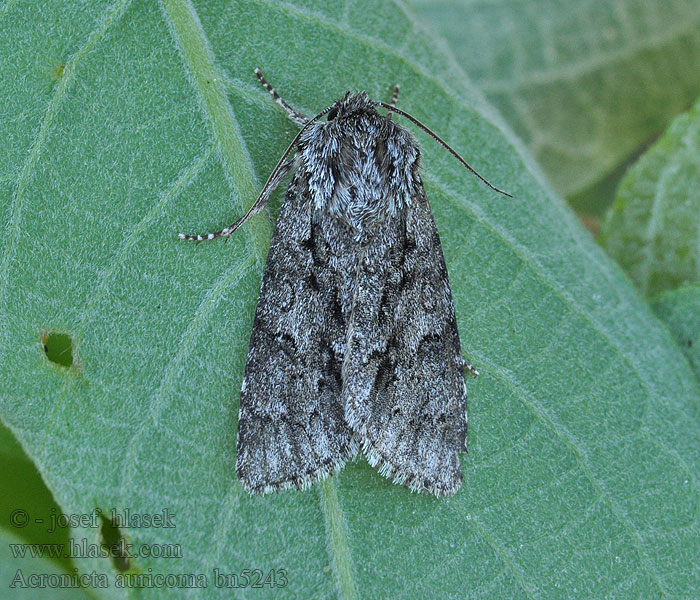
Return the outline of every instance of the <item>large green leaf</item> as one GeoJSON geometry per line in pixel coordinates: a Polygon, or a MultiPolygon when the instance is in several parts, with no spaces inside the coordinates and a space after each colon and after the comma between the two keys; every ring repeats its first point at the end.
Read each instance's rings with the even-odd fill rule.
{"type": "Polygon", "coordinates": [[[689,285],[670,292],[663,293],[653,300],[653,306],[656,313],[668,326],[677,343],[688,359],[696,375],[700,381],[700,285],[689,285]]]}
{"type": "MultiPolygon", "coordinates": [[[[74,3],[55,1],[39,10],[28,0],[5,3],[0,53],[3,62],[1,139],[12,140],[10,155],[1,162],[6,224],[0,257],[1,414],[34,459],[64,511],[74,513],[127,508],[136,513],[174,512],[174,528],[124,529],[126,540],[135,544],[179,544],[183,558],[135,557],[129,566],[134,573],[204,573],[213,592],[213,570],[286,569],[287,588],[239,589],[237,596],[308,598],[525,597],[672,597],[692,595],[700,583],[699,387],[679,350],[620,271],[592,241],[509,134],[492,123],[492,114],[455,64],[432,43],[411,14],[393,2],[333,3],[247,1],[74,3]],[[293,105],[312,114],[352,87],[386,99],[396,81],[402,84],[401,106],[434,127],[486,176],[515,195],[512,200],[494,194],[422,133],[425,180],[444,245],[466,357],[482,372],[470,383],[470,453],[461,457],[466,482],[455,498],[441,499],[417,495],[387,481],[360,459],[312,490],[251,498],[234,476],[238,394],[271,226],[260,214],[227,243],[185,244],[175,239],[178,231],[199,231],[224,225],[243,213],[296,129],[251,75],[259,65],[293,105]],[[72,352],[56,350],[66,339],[73,341],[72,352]]],[[[84,571],[112,569],[106,558],[79,559],[84,571]]],[[[141,597],[170,597],[162,587],[144,587],[141,597]]],[[[98,542],[100,531],[88,527],[74,533],[98,542]]],[[[111,586],[107,594],[123,598],[128,592],[111,586]]]]}
{"type": "MultiPolygon", "coordinates": [[[[0,527],[9,530],[11,535],[20,536],[25,543],[40,544],[67,545],[69,540],[69,529],[52,527],[52,517],[61,512],[34,465],[24,452],[11,432],[0,423],[0,464],[2,464],[3,476],[0,482],[0,527]],[[19,510],[19,522],[15,519],[19,510]]],[[[65,554],[57,552],[58,556],[50,556],[46,558],[54,560],[63,568],[67,570],[73,568],[73,564],[65,554]]]]}
{"type": "Polygon", "coordinates": [[[627,174],[619,187],[616,199],[603,224],[600,240],[603,246],[628,272],[641,291],[651,296],[665,290],[671,290],[688,283],[700,283],[700,100],[692,110],[676,118],[666,132],[643,156],[627,174]]]}
{"type": "Polygon", "coordinates": [[[3,587],[3,597],[19,600],[35,600],[39,599],[58,600],[86,600],[93,596],[93,589],[80,589],[79,585],[89,585],[90,579],[77,579],[79,574],[72,570],[66,572],[59,570],[54,562],[39,555],[40,549],[36,547],[35,556],[25,544],[25,540],[19,538],[7,531],[0,529],[0,581],[3,587]]]}
{"type": "MultiPolygon", "coordinates": [[[[476,0],[410,0],[443,34],[462,65],[527,144],[560,192],[570,197],[600,183],[643,144],[659,133],[674,115],[688,107],[700,91],[700,4],[695,0],[670,0],[662,3],[646,0],[504,0],[496,2],[476,0]]],[[[601,201],[587,195],[586,202],[602,205],[601,201]]],[[[601,206],[586,206],[585,210],[596,210],[601,206]]]]}

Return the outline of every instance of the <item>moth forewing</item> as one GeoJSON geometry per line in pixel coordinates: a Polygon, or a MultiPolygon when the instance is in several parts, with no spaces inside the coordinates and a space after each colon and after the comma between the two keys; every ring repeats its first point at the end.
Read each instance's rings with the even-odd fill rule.
{"type": "Polygon", "coordinates": [[[451,151],[463,164],[496,191],[435,133],[411,116],[395,108],[398,86],[389,105],[373,101],[363,92],[348,94],[311,119],[290,107],[256,70],[259,80],[302,129],[284,153],[253,206],[243,218],[218,233],[179,237],[197,241],[230,235],[262,207],[290,169],[295,172],[280,209],[264,271],[241,392],[236,469],[239,478],[248,491],[262,493],[290,487],[303,488],[337,470],[360,449],[381,474],[414,490],[441,496],[455,493],[463,481],[458,454],[466,449],[467,403],[464,368],[477,372],[462,359],[454,307],[440,241],[420,175],[420,149],[412,133],[389,118],[392,111],[407,117],[451,151]],[[389,117],[378,113],[379,104],[390,110],[389,117]]]}

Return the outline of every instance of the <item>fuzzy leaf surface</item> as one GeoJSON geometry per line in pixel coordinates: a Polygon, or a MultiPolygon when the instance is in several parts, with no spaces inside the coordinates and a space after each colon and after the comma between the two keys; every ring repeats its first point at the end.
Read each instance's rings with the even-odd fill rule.
{"type": "MultiPolygon", "coordinates": [[[[124,529],[136,549],[176,543],[182,558],[138,556],[131,563],[135,573],[204,573],[207,589],[96,589],[104,597],[406,598],[427,597],[482,598],[683,597],[700,587],[700,483],[699,386],[676,345],[617,267],[590,238],[461,71],[402,5],[390,2],[144,1],[36,3],[14,0],[0,8],[3,26],[0,139],[11,141],[0,157],[3,234],[0,238],[0,414],[30,454],[65,513],[89,513],[96,507],[146,515],[169,509],[176,526],[124,529]],[[419,496],[383,478],[361,459],[311,490],[251,498],[234,475],[238,396],[271,227],[262,213],[228,241],[195,245],[177,241],[177,233],[216,230],[244,213],[297,129],[252,76],[258,66],[293,106],[312,115],[351,88],[387,100],[396,81],[403,87],[399,105],[439,132],[483,175],[515,196],[511,200],[491,192],[422,132],[424,178],[444,247],[465,356],[482,374],[467,383],[470,397],[469,454],[461,455],[465,484],[453,499],[419,496]],[[214,569],[225,575],[255,569],[286,572],[287,587],[217,589],[214,569]],[[41,344],[48,331],[71,336],[72,367],[50,361],[41,344]]],[[[78,559],[81,570],[114,572],[107,558],[78,559]]],[[[98,542],[98,532],[86,527],[73,533],[98,542]]]]}
{"type": "Polygon", "coordinates": [[[700,92],[700,5],[694,0],[671,0],[662,4],[652,0],[411,0],[411,4],[444,36],[457,59],[528,146],[559,191],[567,197],[582,195],[572,201],[588,214],[605,207],[606,180],[642,146],[659,134],[676,114],[690,106],[700,92]]]}

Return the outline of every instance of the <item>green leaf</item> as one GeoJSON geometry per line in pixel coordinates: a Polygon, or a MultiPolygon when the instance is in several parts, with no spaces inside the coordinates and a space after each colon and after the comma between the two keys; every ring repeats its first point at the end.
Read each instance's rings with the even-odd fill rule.
{"type": "MultiPolygon", "coordinates": [[[[25,540],[19,538],[7,531],[0,529],[0,579],[5,597],[15,600],[34,600],[38,599],[61,600],[84,600],[91,597],[90,589],[80,589],[81,580],[76,581],[70,577],[75,575],[75,571],[61,571],[54,562],[46,558],[32,556],[30,549],[24,546],[25,540]]],[[[83,585],[89,584],[89,580],[84,580],[83,585]]]]}
{"type": "MultiPolygon", "coordinates": [[[[558,190],[567,197],[577,195],[601,184],[641,146],[660,132],[675,114],[687,108],[700,92],[700,4],[692,0],[671,0],[661,4],[644,0],[504,0],[497,2],[476,2],[469,0],[410,0],[422,16],[427,17],[446,38],[458,61],[529,147],[558,190]]],[[[599,210],[606,205],[598,199],[593,205],[581,206],[581,201],[591,202],[592,196],[583,194],[576,205],[589,212],[599,210]]]]}
{"type": "Polygon", "coordinates": [[[624,178],[618,190],[617,197],[602,226],[600,241],[609,253],[630,275],[641,291],[650,296],[690,283],[700,283],[700,166],[700,100],[693,109],[675,119],[665,133],[643,156],[624,178]]]}
{"type": "MultiPolygon", "coordinates": [[[[67,528],[53,528],[51,519],[61,511],[30,458],[24,452],[10,430],[0,424],[0,464],[2,464],[3,477],[0,481],[0,527],[9,530],[11,535],[21,537],[23,542],[37,544],[67,544],[69,539],[67,528]],[[12,514],[19,510],[20,522],[16,521],[12,514]],[[22,520],[23,513],[29,517],[26,521],[22,520]]],[[[67,556],[52,557],[63,569],[70,570],[74,566],[67,556]]]]}
{"type": "Polygon", "coordinates": [[[690,363],[696,375],[700,381],[700,318],[700,285],[692,285],[680,288],[674,291],[663,293],[653,300],[652,305],[656,313],[668,326],[674,338],[690,363]]]}
{"type": "MultiPolygon", "coordinates": [[[[89,515],[95,508],[153,514],[168,508],[176,527],[121,529],[140,554],[130,562],[133,573],[202,573],[210,587],[187,594],[210,598],[220,573],[239,574],[245,569],[286,570],[287,587],[225,591],[225,596],[249,592],[257,598],[443,598],[665,597],[692,596],[700,583],[698,384],[677,347],[617,266],[597,247],[563,203],[548,190],[531,159],[492,120],[493,111],[404,7],[390,2],[184,2],[50,3],[39,12],[29,0],[5,3],[0,53],[4,67],[0,139],[12,139],[12,159],[2,159],[6,222],[0,255],[1,415],[31,455],[65,512],[89,515]],[[241,216],[297,130],[251,74],[258,65],[292,105],[313,114],[350,89],[365,89],[375,98],[388,98],[395,82],[402,83],[400,106],[433,127],[485,176],[514,195],[512,200],[491,192],[421,131],[426,186],[445,248],[465,355],[482,373],[468,384],[470,399],[470,453],[461,457],[466,483],[453,499],[415,495],[383,478],[362,459],[308,491],[250,497],[234,475],[238,395],[271,226],[263,213],[228,241],[194,245],[177,241],[177,233],[213,230],[241,216]],[[183,558],[150,557],[155,544],[177,544],[183,558]],[[70,366],[51,360],[43,345],[59,343],[50,356],[68,356],[70,366]],[[52,78],[54,61],[66,65],[52,78]]],[[[113,570],[107,558],[78,559],[84,572],[113,570]]],[[[146,583],[137,597],[158,598],[179,592],[146,583]]],[[[100,528],[84,527],[75,533],[98,543],[100,528]]],[[[131,595],[112,586],[111,597],[131,595]]]]}

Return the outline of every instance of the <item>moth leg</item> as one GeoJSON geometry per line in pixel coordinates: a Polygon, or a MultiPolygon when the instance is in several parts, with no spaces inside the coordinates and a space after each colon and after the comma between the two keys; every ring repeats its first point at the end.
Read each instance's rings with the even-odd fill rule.
{"type": "Polygon", "coordinates": [[[271,95],[278,105],[285,109],[290,119],[299,126],[305,125],[310,119],[310,118],[291,107],[266,80],[259,69],[255,67],[254,72],[261,84],[271,95]]]}
{"type": "Polygon", "coordinates": [[[397,83],[394,87],[392,97],[390,101],[390,105],[394,107],[395,107],[397,102],[400,90],[400,86],[397,83]]]}
{"type": "Polygon", "coordinates": [[[464,369],[467,373],[468,372],[475,378],[479,376],[479,373],[475,367],[474,367],[469,363],[463,359],[463,363],[464,369]]]}
{"type": "Polygon", "coordinates": [[[297,158],[295,157],[285,163],[281,164],[272,174],[263,188],[257,200],[246,213],[246,214],[237,221],[220,231],[204,234],[193,235],[180,233],[178,236],[180,240],[195,241],[211,240],[221,237],[227,237],[234,233],[237,229],[253,216],[265,208],[270,197],[276,188],[292,168],[296,166],[297,158]]]}
{"type": "MultiPolygon", "coordinates": [[[[390,106],[395,107],[398,99],[400,88],[399,84],[395,84],[390,102],[390,106]]],[[[389,120],[391,120],[393,115],[393,113],[389,112],[387,116],[389,120]]]]}

